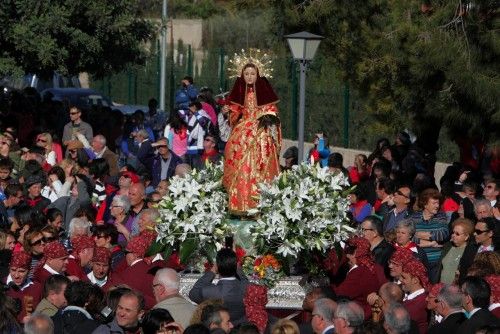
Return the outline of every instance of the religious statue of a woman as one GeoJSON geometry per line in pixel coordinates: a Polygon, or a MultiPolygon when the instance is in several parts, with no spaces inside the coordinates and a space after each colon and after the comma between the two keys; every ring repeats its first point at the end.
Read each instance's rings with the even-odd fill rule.
{"type": "Polygon", "coordinates": [[[281,145],[281,129],[276,105],[278,98],[267,79],[261,74],[263,70],[258,67],[263,63],[255,62],[250,58],[242,67],[228,98],[228,104],[223,112],[229,112],[229,121],[232,128],[231,133],[226,145],[223,183],[229,195],[229,209],[230,213],[241,216],[248,216],[248,210],[257,207],[259,191],[258,183],[271,181],[280,172],[279,156],[281,145]]]}

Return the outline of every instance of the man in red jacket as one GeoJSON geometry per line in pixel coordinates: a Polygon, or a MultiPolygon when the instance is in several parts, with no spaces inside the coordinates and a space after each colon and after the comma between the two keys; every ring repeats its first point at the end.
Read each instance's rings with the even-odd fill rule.
{"type": "Polygon", "coordinates": [[[427,275],[427,271],[425,267],[420,261],[414,259],[403,264],[401,276],[402,288],[408,294],[404,299],[403,303],[410,315],[410,318],[417,323],[419,329],[419,333],[423,334],[427,333],[428,327],[428,316],[426,306],[426,288],[429,284],[429,280],[427,275]]]}
{"type": "Polygon", "coordinates": [[[39,282],[42,286],[47,278],[54,274],[60,274],[65,275],[66,269],[68,262],[68,258],[69,254],[62,244],[57,241],[53,241],[45,245],[44,251],[44,255],[42,259],[35,270],[34,275],[34,281],[39,282]]]}
{"type": "Polygon", "coordinates": [[[125,258],[128,266],[123,270],[117,273],[113,273],[109,287],[122,284],[126,284],[133,289],[140,291],[144,296],[146,303],[146,309],[152,308],[156,303],[153,292],[153,284],[152,284],[154,276],[148,272],[150,268],[150,265],[144,261],[145,254],[150,245],[150,239],[139,236],[135,236],[128,243],[125,251],[126,255],[125,258]]]}
{"type": "Polygon", "coordinates": [[[68,259],[68,263],[66,271],[67,275],[72,276],[78,277],[79,280],[90,281],[84,271],[84,268],[89,264],[92,259],[94,253],[95,243],[93,237],[85,235],[77,236],[71,239],[73,249],[71,254],[68,259]]]}

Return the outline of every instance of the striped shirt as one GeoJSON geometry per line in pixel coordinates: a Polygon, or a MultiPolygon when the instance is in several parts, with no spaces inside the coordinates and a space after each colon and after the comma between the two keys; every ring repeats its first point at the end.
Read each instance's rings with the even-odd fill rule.
{"type": "MultiPolygon", "coordinates": [[[[431,241],[436,241],[441,244],[445,243],[449,238],[449,229],[446,214],[442,212],[439,212],[428,220],[425,220],[421,211],[420,212],[416,212],[412,215],[411,215],[410,219],[415,222],[415,226],[416,232],[431,232],[431,241]]],[[[441,255],[442,247],[422,247],[427,256],[429,263],[434,263],[440,260],[441,255]]],[[[414,240],[418,245],[420,240],[414,236],[414,240]]]]}

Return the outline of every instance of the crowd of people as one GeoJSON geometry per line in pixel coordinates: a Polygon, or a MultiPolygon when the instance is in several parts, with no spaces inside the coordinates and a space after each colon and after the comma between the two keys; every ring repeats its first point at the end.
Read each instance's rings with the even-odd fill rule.
{"type": "MultiPolygon", "coordinates": [[[[0,333],[130,333],[243,334],[354,333],[439,333],[450,330],[460,333],[494,333],[499,331],[500,302],[499,207],[500,184],[498,171],[459,163],[452,164],[436,187],[432,162],[418,149],[407,132],[400,132],[393,143],[382,138],[370,156],[357,155],[351,166],[344,166],[342,154],[331,152],[326,133],[317,133],[307,159],[309,163],[328,167],[332,173],[344,173],[356,188],[350,196],[351,206],[349,216],[358,233],[344,243],[342,255],[332,252],[323,260],[324,268],[330,276],[330,284],[311,289],[304,300],[303,315],[297,321],[281,319],[256,307],[246,307],[248,281],[239,268],[239,260],[232,249],[224,248],[217,255],[216,263],[204,273],[189,292],[190,301],[180,294],[180,272],[184,269],[176,254],[166,258],[150,247],[156,239],[155,227],[159,218],[158,203],[168,192],[169,178],[220,161],[232,129],[223,101],[215,101],[210,89],[197,89],[191,77],[185,77],[176,96],[176,108],[167,118],[152,98],[147,111],[138,111],[128,118],[102,109],[88,111],[49,100],[42,101],[31,89],[2,101],[0,144],[0,278],[5,287],[0,294],[0,333]]],[[[285,171],[298,163],[296,147],[290,147],[283,155],[285,171]]]]}

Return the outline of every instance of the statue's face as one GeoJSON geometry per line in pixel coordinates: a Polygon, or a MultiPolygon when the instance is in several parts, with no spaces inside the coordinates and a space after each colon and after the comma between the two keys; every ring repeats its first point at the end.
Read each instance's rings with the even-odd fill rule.
{"type": "Polygon", "coordinates": [[[257,78],[257,72],[255,68],[251,67],[247,67],[243,72],[243,76],[246,83],[246,84],[251,85],[255,83],[257,78]]]}

